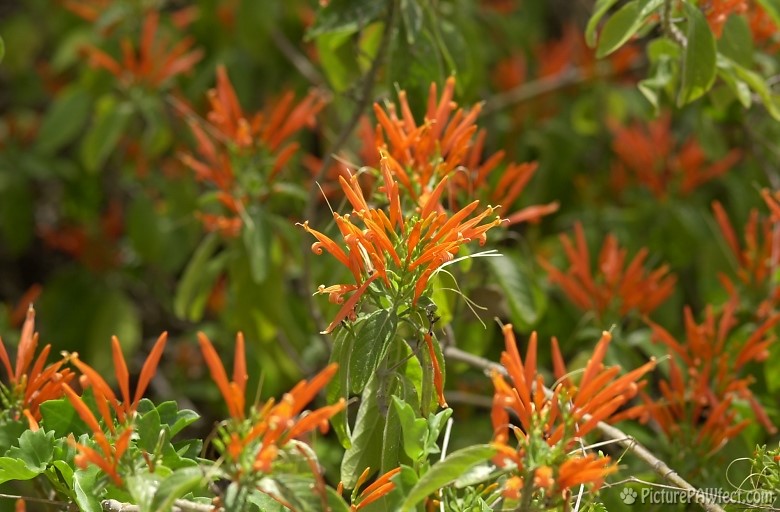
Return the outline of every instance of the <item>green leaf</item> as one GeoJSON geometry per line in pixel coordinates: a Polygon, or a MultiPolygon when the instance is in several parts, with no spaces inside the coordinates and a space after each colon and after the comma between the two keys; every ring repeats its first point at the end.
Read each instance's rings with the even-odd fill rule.
{"type": "Polygon", "coordinates": [[[18,481],[29,480],[39,475],[42,471],[40,471],[30,468],[24,460],[10,457],[0,457],[0,484],[10,481],[18,481]]]}
{"type": "Polygon", "coordinates": [[[596,30],[599,22],[609,10],[613,6],[619,1],[617,0],[597,0],[593,9],[593,13],[588,21],[585,31],[585,39],[589,47],[593,48],[596,44],[596,30]]]}
{"type": "Polygon", "coordinates": [[[203,240],[196,250],[192,258],[186,267],[175,294],[173,306],[174,314],[180,318],[196,322],[201,319],[214,282],[225,266],[226,258],[215,255],[220,243],[219,236],[215,233],[209,233],[203,240]]]}
{"type": "Polygon", "coordinates": [[[341,465],[341,479],[345,488],[350,489],[354,487],[360,474],[369,466],[374,473],[380,468],[381,464],[382,443],[385,420],[378,407],[378,393],[380,385],[380,379],[375,376],[369,382],[363,392],[355,423],[350,440],[351,444],[344,454],[341,465]]]}
{"type": "Polygon", "coordinates": [[[137,446],[143,450],[150,453],[154,453],[155,449],[158,444],[160,436],[164,435],[161,426],[160,416],[156,408],[140,415],[136,420],[135,431],[138,435],[137,446]]]}
{"type": "Polygon", "coordinates": [[[147,472],[137,472],[124,478],[125,484],[133,500],[134,504],[138,506],[140,510],[145,512],[150,510],[152,499],[159,484],[160,476],[156,474],[151,474],[147,472]]]}
{"type": "Polygon", "coordinates": [[[75,501],[79,508],[83,512],[102,512],[102,508],[98,494],[97,484],[99,469],[95,466],[91,466],[84,470],[79,470],[75,472],[73,481],[75,494],[75,501]]]}
{"type": "Polygon", "coordinates": [[[75,137],[79,134],[88,120],[91,106],[91,97],[87,91],[78,87],[72,87],[60,94],[49,108],[42,122],[36,141],[36,149],[42,153],[49,155],[54,153],[65,145],[73,141],[75,137]]]}
{"type": "Polygon", "coordinates": [[[599,37],[596,54],[597,58],[603,58],[618,49],[626,42],[637,32],[641,25],[639,17],[639,4],[638,0],[634,0],[626,4],[608,19],[599,37]]]}
{"type": "Polygon", "coordinates": [[[374,374],[380,361],[380,356],[386,352],[389,343],[395,335],[397,327],[397,318],[394,312],[387,310],[376,310],[357,323],[355,338],[352,345],[351,356],[349,362],[349,378],[350,388],[353,393],[360,393],[374,374]]]}
{"type": "Polygon", "coordinates": [[[380,17],[384,12],[388,3],[384,0],[364,0],[357,2],[353,0],[331,0],[326,7],[322,7],[318,13],[314,26],[306,33],[306,39],[311,39],[321,34],[340,32],[355,33],[380,17]]]}
{"type": "Polygon", "coordinates": [[[88,171],[95,173],[101,169],[115,148],[124,132],[133,113],[133,108],[131,104],[126,102],[118,103],[112,96],[104,96],[99,100],[94,120],[83,140],[81,147],[81,155],[83,164],[88,171]]]}
{"type": "MultiPolygon", "coordinates": [[[[342,371],[349,368],[349,360],[351,356],[351,343],[354,339],[350,330],[346,329],[339,329],[334,336],[330,359],[330,363],[336,362],[339,366],[339,370],[336,376],[331,380],[326,388],[326,399],[328,404],[332,405],[342,398],[348,398],[348,371],[342,371]]],[[[348,449],[352,443],[349,441],[350,434],[348,430],[346,409],[333,416],[330,420],[331,425],[339,440],[343,448],[348,449]]]]}
{"type": "Polygon", "coordinates": [[[403,22],[403,27],[406,38],[406,42],[410,45],[414,44],[416,39],[422,28],[424,16],[422,8],[418,1],[419,0],[401,0],[400,6],[401,18],[403,22]]]}
{"type": "Polygon", "coordinates": [[[509,306],[512,321],[519,329],[528,329],[537,323],[546,308],[547,303],[546,296],[530,274],[519,267],[514,258],[507,256],[497,258],[486,258],[496,278],[504,293],[509,306]]]}
{"type": "Polygon", "coordinates": [[[391,407],[387,410],[384,424],[381,451],[380,475],[397,467],[404,461],[404,442],[401,423],[396,409],[391,407]]]}
{"type": "Polygon", "coordinates": [[[718,56],[718,66],[722,67],[726,65],[732,67],[737,78],[745,82],[761,99],[765,107],[771,116],[776,120],[780,120],[780,106],[778,103],[778,96],[774,95],[763,77],[757,73],[745,68],[723,56],[718,56]],[[726,62],[722,64],[721,60],[726,62]]]}
{"type": "Polygon", "coordinates": [[[430,494],[455,481],[477,464],[481,464],[495,455],[496,450],[488,445],[473,445],[452,453],[442,461],[435,464],[422,476],[418,482],[409,492],[401,507],[405,511],[409,511],[430,494]]]}
{"type": "Polygon", "coordinates": [[[752,36],[747,20],[742,16],[730,16],[724,26],[721,36],[717,41],[717,46],[718,52],[744,67],[751,67],[753,62],[753,54],[754,50],[752,36]]]}
{"type": "Polygon", "coordinates": [[[393,395],[393,406],[399,418],[403,434],[403,449],[407,456],[413,461],[417,461],[424,454],[425,444],[428,434],[428,423],[425,419],[416,417],[414,411],[410,405],[393,395]]]}
{"type": "Polygon", "coordinates": [[[168,401],[162,403],[157,406],[157,410],[159,414],[161,423],[170,426],[170,436],[173,437],[183,429],[196,421],[201,417],[195,412],[188,409],[179,410],[177,402],[173,401],[168,401]]]}
{"type": "Polygon", "coordinates": [[[6,50],[4,41],[1,36],[0,39],[0,63],[2,62],[5,55],[6,50]]]}
{"type": "Polygon", "coordinates": [[[177,470],[162,481],[154,495],[151,505],[151,510],[158,512],[164,512],[172,509],[174,502],[178,499],[202,486],[205,481],[203,470],[199,467],[188,467],[177,470]]]}
{"type": "Polygon", "coordinates": [[[242,237],[249,259],[251,274],[255,283],[262,283],[266,278],[270,261],[270,254],[272,241],[270,228],[266,213],[259,205],[253,205],[248,215],[242,215],[243,224],[242,237]]]}
{"type": "Polygon", "coordinates": [[[45,432],[41,429],[36,431],[26,430],[20,437],[18,441],[18,447],[12,447],[7,453],[8,456],[25,461],[28,469],[40,473],[44,471],[52,458],[54,447],[54,431],[45,432]]]}
{"type": "Polygon", "coordinates": [[[360,70],[354,48],[354,42],[352,33],[338,32],[323,34],[317,37],[315,41],[323,70],[330,84],[336,92],[344,92],[353,84],[355,79],[360,76],[360,70]]]}
{"type": "Polygon", "coordinates": [[[707,92],[713,85],[716,74],[716,42],[705,17],[698,7],[684,2],[686,13],[688,17],[687,44],[683,55],[682,74],[682,82],[677,104],[682,106],[697,99],[707,92]]]}
{"type": "Polygon", "coordinates": [[[40,405],[40,410],[42,418],[41,425],[46,431],[53,431],[57,438],[64,437],[71,433],[77,437],[83,434],[91,431],[78,416],[75,410],[71,404],[66,398],[49,400],[40,405]]]}
{"type": "Polygon", "coordinates": [[[599,37],[596,54],[597,58],[602,58],[612,53],[621,47],[636,34],[648,18],[652,14],[663,4],[663,0],[632,0],[619,9],[605,24],[599,37]]]}

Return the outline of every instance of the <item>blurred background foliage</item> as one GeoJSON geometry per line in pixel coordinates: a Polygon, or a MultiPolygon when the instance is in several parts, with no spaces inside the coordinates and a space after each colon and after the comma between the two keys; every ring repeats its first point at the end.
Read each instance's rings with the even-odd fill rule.
{"type": "MultiPolygon", "coordinates": [[[[207,416],[221,407],[216,389],[209,385],[194,333],[204,331],[228,352],[239,329],[247,337],[251,388],[261,397],[276,396],[326,364],[330,340],[316,333],[337,308],[310,296],[318,285],[346,272],[330,259],[306,254],[311,240],[296,224],[314,214],[320,229],[329,210],[346,211],[334,181],[340,169],[376,165],[370,109],[334,159],[326,157],[361,100],[360,86],[380,51],[388,51],[369,99],[397,101],[397,91],[406,90],[413,111],[423,112],[431,81],[441,85],[453,73],[457,79],[455,99],[461,107],[483,102],[478,124],[486,130],[485,155],[506,151],[505,162],[538,161],[538,171],[511,209],[557,201],[560,210],[536,223],[510,226],[495,245],[507,258],[466,260],[453,267],[457,286],[441,275],[434,296],[448,343],[495,361],[503,346],[495,317],[524,334],[537,329],[542,341],[557,335],[570,367],[584,366],[602,329],[614,331],[608,361],[630,369],[667,350],[653,340],[644,313],[676,336],[684,333],[683,306],[690,306],[698,319],[708,304],[720,308],[732,295],[717,275],[727,275],[739,293],[738,336],[744,338],[762,317],[760,308],[776,285],[775,266],[759,282],[739,280],[740,256],[734,254],[713,213],[712,201],[721,202],[742,244],[752,207],[767,215],[759,190],[780,187],[780,126],[774,118],[778,34],[759,37],[748,14],[728,17],[716,49],[756,75],[721,73],[707,95],[689,103],[679,101],[680,50],[654,26],[637,26],[626,45],[600,60],[586,43],[585,28],[594,8],[615,2],[512,0],[399,1],[399,21],[386,50],[382,46],[384,1],[332,0],[325,9],[311,1],[259,2],[251,0],[28,0],[0,2],[0,34],[7,50],[0,66],[0,336],[13,345],[28,302],[35,302],[41,339],[60,350],[75,351],[99,369],[110,370],[109,339],[116,333],[128,353],[139,352],[165,330],[171,338],[152,393],[162,398],[191,397],[191,406],[207,416]],[[311,91],[328,101],[316,121],[293,136],[300,146],[275,179],[255,183],[251,169],[267,166],[263,161],[246,161],[240,187],[252,199],[232,236],[209,222],[207,215],[224,215],[215,184],[198,179],[181,155],[194,154],[198,143],[187,123],[207,112],[218,65],[224,65],[244,111],[270,113],[286,91],[293,91],[297,102],[311,91]],[[677,284],[656,309],[621,311],[617,302],[600,309],[580,307],[544,269],[569,267],[559,234],[573,237],[576,222],[582,223],[593,272],[605,237],[612,233],[629,261],[645,247],[647,270],[667,265],[677,284]],[[99,53],[117,60],[116,73],[99,53]],[[153,44],[139,50],[144,33],[153,44]],[[335,169],[319,169],[325,159],[335,169]]],[[[462,363],[448,364],[449,404],[455,408],[454,448],[484,441],[492,431],[483,409],[493,391],[488,380],[462,363]]],[[[753,392],[778,424],[777,356],[751,369],[753,392]]],[[[728,462],[770,439],[766,429],[753,425],[717,456],[728,462]]],[[[337,466],[341,452],[325,442],[322,461],[337,466]]],[[[653,431],[637,425],[626,430],[652,445],[653,431]]],[[[551,367],[549,350],[542,348],[540,367],[551,367]]],[[[776,258],[767,244],[749,250],[776,258]]]]}

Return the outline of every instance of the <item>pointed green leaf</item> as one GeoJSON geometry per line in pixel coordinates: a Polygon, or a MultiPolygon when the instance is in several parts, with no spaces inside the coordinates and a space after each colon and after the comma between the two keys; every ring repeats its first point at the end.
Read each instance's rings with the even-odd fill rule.
{"type": "Polygon", "coordinates": [[[682,106],[699,98],[711,88],[714,82],[716,74],[716,45],[715,38],[711,31],[704,15],[697,6],[684,2],[685,9],[688,19],[687,42],[683,56],[682,73],[682,83],[677,102],[678,106],[682,106]]]}
{"type": "Polygon", "coordinates": [[[208,296],[216,279],[224,268],[226,261],[225,257],[214,256],[221,241],[216,233],[210,233],[203,240],[196,250],[192,258],[186,267],[175,294],[173,304],[174,314],[179,318],[198,322],[202,317],[208,296]]]}
{"type": "Polygon", "coordinates": [[[593,13],[588,21],[585,31],[585,39],[589,47],[593,48],[596,44],[596,31],[598,24],[611,7],[615,5],[619,0],[597,0],[593,9],[593,13]]]}
{"type": "Polygon", "coordinates": [[[345,488],[350,489],[354,487],[359,476],[369,466],[374,473],[381,467],[382,442],[385,419],[380,412],[378,404],[378,393],[381,381],[377,378],[371,378],[361,397],[361,402],[352,432],[351,445],[345,452],[341,465],[341,479],[345,488]]]}
{"type": "Polygon", "coordinates": [[[40,128],[36,141],[36,150],[48,155],[54,153],[65,145],[73,141],[75,137],[79,134],[88,120],[91,104],[91,96],[85,89],[78,87],[72,87],[61,93],[51,105],[47,111],[40,128]]]}
{"type": "Polygon", "coordinates": [[[388,310],[377,310],[368,315],[353,326],[355,333],[349,364],[349,377],[350,389],[352,393],[360,393],[374,374],[380,361],[380,356],[387,351],[388,346],[394,337],[397,329],[397,318],[395,313],[388,310]]]}
{"type": "Polygon", "coordinates": [[[151,510],[155,512],[163,512],[171,510],[175,501],[180,498],[204,485],[206,480],[203,471],[200,467],[188,467],[177,470],[162,481],[154,494],[154,497],[151,503],[151,510]]]}
{"type": "Polygon", "coordinates": [[[416,461],[424,454],[425,444],[428,434],[428,423],[425,419],[416,417],[414,411],[410,405],[397,397],[393,396],[393,407],[399,419],[403,433],[403,448],[406,454],[412,461],[416,461]]]}
{"type": "Polygon", "coordinates": [[[256,205],[251,208],[250,214],[242,216],[243,222],[242,236],[249,260],[252,278],[255,283],[262,283],[266,278],[270,261],[270,255],[272,239],[270,226],[265,211],[256,205]]]}
{"type": "Polygon", "coordinates": [[[525,272],[519,266],[515,259],[509,256],[498,258],[488,258],[487,260],[499,285],[503,291],[510,310],[512,322],[522,329],[527,329],[537,324],[547,305],[546,296],[529,272],[525,272]]]}
{"type": "Polygon", "coordinates": [[[38,475],[43,471],[39,471],[29,468],[26,462],[20,459],[9,457],[0,457],[0,484],[10,481],[17,481],[30,480],[38,475]]]}
{"type": "Polygon", "coordinates": [[[133,113],[133,108],[131,104],[126,102],[119,103],[111,96],[104,96],[98,103],[95,117],[82,142],[81,149],[82,162],[88,171],[95,173],[100,171],[115,148],[124,132],[133,113]]]}
{"type": "Polygon", "coordinates": [[[473,445],[452,453],[443,460],[435,464],[422,476],[418,482],[409,492],[401,507],[402,511],[409,511],[429,495],[455,481],[477,464],[481,464],[495,455],[496,450],[488,445],[473,445]]]}

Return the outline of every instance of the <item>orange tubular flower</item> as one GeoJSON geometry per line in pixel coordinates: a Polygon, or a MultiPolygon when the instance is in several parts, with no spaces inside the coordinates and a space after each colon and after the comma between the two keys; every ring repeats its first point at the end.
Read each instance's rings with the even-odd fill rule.
{"type": "Polygon", "coordinates": [[[733,400],[739,398],[749,402],[757,420],[770,432],[777,432],[766,412],[749,389],[753,377],[742,374],[747,363],[765,361],[769,354],[769,348],[776,339],[772,329],[780,320],[780,314],[773,315],[761,323],[746,340],[739,342],[730,338],[731,331],[737,323],[736,316],[738,297],[733,296],[717,319],[710,307],[706,308],[704,322],[697,324],[690,309],[686,307],[684,312],[686,339],[682,344],[660,325],[648,321],[655,339],[663,343],[674,357],[670,363],[669,378],[659,383],[663,399],[657,402],[645,396],[645,419],[653,418],[671,440],[678,437],[682,429],[695,427],[703,453],[710,454],[718,450],[731,438],[737,435],[750,421],[737,421],[737,413],[729,407],[733,400]],[[707,413],[708,418],[702,431],[699,425],[707,413]]]}
{"type": "Polygon", "coordinates": [[[316,116],[326,104],[325,97],[319,91],[312,91],[298,104],[294,106],[294,95],[290,91],[267,113],[259,113],[249,116],[243,111],[225,68],[220,65],[217,69],[217,86],[208,92],[210,110],[207,114],[208,124],[199,120],[185,104],[179,103],[178,108],[186,117],[196,143],[197,156],[186,153],[180,156],[181,161],[194,172],[198,180],[214,185],[218,190],[218,200],[226,211],[226,215],[200,214],[201,219],[208,230],[218,230],[226,236],[238,236],[242,223],[239,214],[250,200],[265,200],[273,191],[271,187],[277,176],[285,167],[298,150],[298,143],[290,140],[300,130],[314,125],[316,116]],[[267,186],[259,193],[261,197],[253,197],[243,188],[241,176],[247,172],[256,173],[258,154],[262,157],[263,173],[267,186]]]}
{"type": "Polygon", "coordinates": [[[150,88],[159,88],[172,78],[180,74],[189,72],[192,68],[203,56],[202,50],[189,51],[194,42],[194,38],[188,37],[169,48],[167,40],[157,37],[159,22],[159,11],[151,10],[146,14],[142,28],[140,44],[137,53],[129,39],[123,39],[121,44],[122,58],[120,62],[98,48],[90,45],[86,46],[85,50],[93,67],[106,69],[125,85],[140,84],[150,88]]]}
{"type": "Polygon", "coordinates": [[[230,420],[222,432],[225,454],[233,465],[232,474],[237,478],[250,471],[269,473],[276,458],[289,442],[317,428],[327,429],[329,419],[344,409],[346,403],[343,399],[335,404],[301,414],[305,407],[324,387],[336,373],[337,365],[331,364],[309,381],[301,381],[276,404],[272,398],[261,406],[254,405],[248,414],[245,413],[245,391],[248,377],[245,356],[244,338],[241,333],[237,334],[233,370],[233,379],[229,382],[223,365],[212,344],[202,332],[198,336],[204,358],[228,408],[230,420]]]}
{"type": "Polygon", "coordinates": [[[477,200],[450,216],[443,212],[439,201],[448,180],[443,178],[420,205],[419,214],[403,216],[399,187],[389,169],[389,159],[383,158],[381,162],[385,199],[388,205],[389,215],[382,209],[370,207],[355,176],[349,179],[339,178],[342,188],[353,209],[353,215],[340,215],[334,212],[334,218],[346,246],[346,250],[326,235],[309,227],[307,222],[300,225],[317,239],[311,250],[317,254],[327,251],[350,270],[357,285],[344,284],[318,288],[318,293],[328,293],[332,302],[344,304],[324,333],[332,332],[340,322],[351,316],[358,302],[373,281],[381,282],[389,292],[414,306],[424,293],[434,272],[453,258],[461,246],[475,239],[485,244],[486,232],[503,221],[499,218],[484,222],[495,210],[489,206],[478,215],[470,217],[480,204],[477,200]],[[353,291],[351,297],[345,302],[342,294],[353,291]],[[359,219],[364,229],[353,223],[353,218],[359,219]]]}
{"type": "Polygon", "coordinates": [[[619,315],[625,315],[635,309],[643,314],[648,314],[660,306],[673,292],[677,277],[669,273],[668,266],[663,266],[648,273],[642,268],[648,254],[646,249],[640,250],[626,267],[627,251],[620,248],[615,237],[609,234],[603,244],[598,261],[598,272],[594,276],[591,270],[590,256],[581,223],[577,222],[575,226],[575,239],[574,244],[566,234],[560,237],[570,266],[566,274],[541,257],[540,263],[548,273],[550,281],[559,285],[564,291],[569,299],[580,308],[587,311],[594,311],[600,318],[612,308],[617,308],[619,315]]]}
{"type": "Polygon", "coordinates": [[[0,383],[0,394],[5,402],[10,405],[10,411],[13,419],[18,420],[23,415],[32,429],[37,429],[41,417],[39,407],[45,401],[58,398],[63,395],[63,385],[70,381],[74,376],[73,372],[67,368],[60,370],[65,361],[64,359],[43,368],[52,346],[46,345],[35,359],[35,353],[38,343],[38,333],[34,332],[34,323],[35,313],[31,304],[27,310],[26,317],[22,329],[15,365],[13,367],[2,339],[0,339],[0,360],[8,378],[9,386],[7,387],[0,383]]]}
{"type": "Polygon", "coordinates": [[[702,184],[717,178],[729,171],[741,157],[740,150],[733,149],[721,160],[708,164],[705,153],[698,142],[692,137],[687,140],[675,151],[674,136],[671,131],[671,116],[667,113],[645,124],[637,122],[624,128],[613,124],[610,128],[614,137],[612,146],[620,161],[613,167],[612,176],[613,185],[620,192],[629,180],[629,174],[633,175],[636,181],[650,190],[657,198],[662,199],[678,190],[682,195],[688,195],[702,184]]]}
{"type": "MultiPolygon", "coordinates": [[[[486,135],[484,130],[479,132],[475,122],[483,106],[477,104],[469,111],[460,110],[452,99],[454,95],[455,79],[450,76],[439,99],[435,82],[431,84],[426,114],[422,123],[418,125],[407,102],[405,90],[399,93],[400,117],[395,104],[390,103],[385,109],[375,103],[374,111],[379,123],[376,130],[378,150],[386,160],[384,165],[418,205],[422,207],[442,179],[449,177],[448,193],[450,205],[466,203],[475,196],[509,208],[520,195],[536,170],[536,163],[510,164],[502,171],[501,178],[491,183],[488,178],[503,160],[504,152],[500,151],[482,161],[482,157],[486,135]]],[[[537,220],[542,216],[557,210],[557,202],[542,208],[527,209],[524,215],[518,216],[516,222],[537,220]]]]}
{"type": "MultiPolygon", "coordinates": [[[[356,512],[387,495],[395,489],[395,483],[390,481],[394,476],[400,473],[401,467],[389,471],[379,477],[370,485],[362,491],[356,500],[351,506],[351,511],[356,512]]],[[[368,468],[363,474],[368,476],[369,472],[368,468]]],[[[362,481],[357,484],[356,488],[362,485],[362,481]]]]}
{"type": "Polygon", "coordinates": [[[536,488],[553,489],[555,495],[564,496],[571,487],[582,484],[590,484],[598,488],[605,477],[617,469],[607,457],[599,457],[593,454],[581,455],[570,455],[570,450],[601,421],[613,422],[638,415],[640,410],[617,411],[636,395],[641,386],[640,379],[655,367],[654,359],[636,369],[621,376],[619,367],[604,368],[603,361],[612,336],[608,332],[604,332],[585,368],[579,383],[575,384],[569,379],[556,339],[552,344],[554,371],[558,384],[550,393],[545,390],[543,380],[537,369],[537,337],[535,332],[530,336],[525,362],[521,359],[511,324],[503,327],[506,349],[502,354],[501,361],[511,382],[507,382],[501,373],[494,371],[492,377],[495,388],[491,417],[494,429],[494,443],[499,452],[495,460],[501,467],[514,462],[519,473],[506,482],[505,497],[516,499],[520,495],[515,480],[533,478],[536,488]],[[540,436],[551,451],[538,452],[539,444],[532,441],[532,436],[540,436]],[[510,427],[518,442],[517,449],[508,445],[510,427]],[[518,427],[511,426],[509,410],[521,421],[518,427]],[[551,456],[557,463],[535,466],[541,460],[550,460],[551,456]]]}
{"type": "MultiPolygon", "coordinates": [[[[776,264],[777,256],[773,254],[773,245],[775,238],[773,231],[775,220],[761,217],[756,209],[752,209],[744,229],[744,248],[741,244],[725,210],[719,202],[713,201],[712,208],[717,222],[727,246],[735,260],[735,272],[737,279],[750,289],[760,292],[764,299],[758,307],[758,316],[763,318],[770,314],[774,305],[780,303],[780,289],[770,283],[771,270],[776,264]],[[771,289],[766,289],[768,283],[771,289]]],[[[726,276],[720,273],[719,277],[727,290],[732,295],[736,293],[734,283],[726,276]]]]}
{"type": "Polygon", "coordinates": [[[107,405],[110,405],[119,423],[132,422],[137,410],[138,404],[155,373],[163,352],[167,339],[167,333],[163,332],[159,337],[146,360],[141,370],[135,392],[131,399],[129,384],[129,374],[119,341],[116,336],[112,337],[112,351],[116,377],[120,388],[122,401],[120,402],[111,388],[99,373],[90,366],[80,360],[77,354],[72,354],[70,360],[82,373],[95,394],[96,402],[107,427],[113,432],[115,427],[107,405]]]}

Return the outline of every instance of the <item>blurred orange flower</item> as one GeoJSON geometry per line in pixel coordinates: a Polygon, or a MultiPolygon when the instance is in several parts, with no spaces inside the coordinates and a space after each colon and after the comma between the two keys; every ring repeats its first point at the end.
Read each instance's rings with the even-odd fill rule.
{"type": "Polygon", "coordinates": [[[617,240],[613,235],[607,235],[599,255],[596,274],[592,273],[590,256],[581,222],[576,222],[575,227],[575,239],[573,244],[569,236],[564,234],[560,236],[569,264],[568,270],[564,273],[544,258],[539,258],[539,262],[548,273],[550,282],[557,284],[561,287],[569,299],[582,310],[595,312],[601,319],[607,312],[615,311],[622,316],[634,310],[647,315],[660,306],[673,293],[676,278],[665,265],[648,273],[643,266],[648,254],[647,248],[641,249],[628,264],[627,259],[627,250],[619,247],[617,240]]]}

